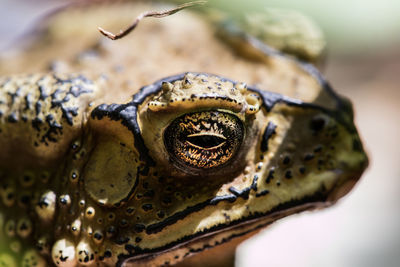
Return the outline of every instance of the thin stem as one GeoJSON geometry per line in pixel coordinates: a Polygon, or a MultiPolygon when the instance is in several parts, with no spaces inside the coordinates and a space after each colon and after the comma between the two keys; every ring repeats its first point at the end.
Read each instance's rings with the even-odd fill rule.
{"type": "Polygon", "coordinates": [[[116,40],[122,38],[128,34],[133,30],[134,30],[141,20],[146,17],[150,17],[161,18],[174,14],[179,11],[186,8],[192,7],[196,5],[201,5],[206,3],[208,1],[193,1],[195,2],[190,2],[180,5],[175,8],[163,11],[147,11],[142,13],[136,18],[132,24],[125,29],[120,31],[118,34],[114,34],[99,27],[98,28],[101,34],[113,40],[116,40]]]}

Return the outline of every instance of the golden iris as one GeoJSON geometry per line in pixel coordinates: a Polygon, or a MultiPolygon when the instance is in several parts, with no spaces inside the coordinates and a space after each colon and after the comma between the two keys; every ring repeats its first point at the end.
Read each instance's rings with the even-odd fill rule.
{"type": "Polygon", "coordinates": [[[244,134],[243,125],[241,121],[234,115],[226,112],[218,111],[203,111],[201,112],[189,113],[175,119],[166,129],[164,133],[164,142],[167,150],[172,158],[181,166],[187,166],[199,169],[210,169],[224,164],[230,160],[235,154],[239,148],[242,142],[244,134]]]}

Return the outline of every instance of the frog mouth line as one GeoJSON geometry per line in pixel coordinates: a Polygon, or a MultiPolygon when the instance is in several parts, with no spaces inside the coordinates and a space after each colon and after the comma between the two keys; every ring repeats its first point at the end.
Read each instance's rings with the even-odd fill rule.
{"type": "MultiPolygon", "coordinates": [[[[192,244],[200,240],[203,240],[228,231],[243,228],[247,228],[242,232],[233,234],[219,242],[218,245],[228,242],[233,239],[239,237],[266,226],[281,218],[307,210],[311,210],[328,207],[335,203],[335,200],[329,201],[329,194],[322,188],[311,196],[307,196],[299,200],[293,200],[283,203],[266,213],[255,213],[249,216],[233,222],[229,225],[223,224],[217,225],[192,235],[185,236],[178,240],[157,248],[150,249],[137,247],[130,245],[125,245],[125,249],[129,252],[129,255],[120,255],[117,266],[123,266],[124,261],[131,261],[141,263],[151,260],[167,252],[182,248],[183,246],[192,244]]],[[[196,252],[196,253],[215,246],[211,245],[207,245],[202,249],[196,252]]]]}
{"type": "MultiPolygon", "coordinates": [[[[194,243],[200,240],[204,240],[231,230],[245,228],[243,232],[236,233],[222,239],[218,245],[228,242],[232,239],[239,237],[266,226],[281,218],[304,211],[318,209],[328,207],[332,205],[341,197],[346,194],[340,191],[343,190],[348,191],[354,186],[361,176],[362,172],[354,172],[349,175],[350,179],[344,179],[348,181],[342,184],[337,181],[328,191],[323,184],[314,194],[298,199],[293,199],[287,202],[283,203],[264,213],[254,213],[239,220],[234,221],[229,224],[219,224],[192,235],[184,236],[180,239],[162,246],[150,249],[126,244],[125,249],[130,253],[127,255],[122,255],[118,256],[118,261],[117,266],[122,266],[125,261],[133,261],[141,263],[151,260],[167,252],[175,250],[194,243]]],[[[217,197],[211,200],[211,205],[215,205],[225,200],[233,202],[237,197],[248,197],[251,189],[257,192],[257,177],[254,177],[252,184],[248,187],[235,193],[229,190],[234,194],[217,197]]],[[[155,233],[160,231],[167,225],[163,225],[161,229],[154,226],[146,229],[147,234],[155,233]]],[[[176,222],[176,218],[170,218],[162,223],[164,223],[168,220],[169,225],[176,222]]],[[[196,253],[215,246],[216,245],[207,245],[200,251],[195,251],[196,253]]],[[[255,195],[260,197],[265,195],[258,191],[255,195]]],[[[205,207],[201,206],[199,210],[205,207]]],[[[190,213],[194,212],[192,209],[190,213]]]]}

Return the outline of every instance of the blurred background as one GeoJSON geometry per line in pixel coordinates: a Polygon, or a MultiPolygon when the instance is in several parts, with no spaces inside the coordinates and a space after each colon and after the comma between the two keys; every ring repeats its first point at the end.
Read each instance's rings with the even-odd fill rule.
{"type": "MultiPolygon", "coordinates": [[[[305,267],[314,266],[337,267],[400,266],[400,24],[400,0],[340,0],[332,1],[310,0],[295,1],[285,0],[250,0],[246,1],[234,0],[224,0],[217,3],[235,10],[251,10],[263,5],[288,8],[298,10],[313,18],[323,29],[328,43],[328,53],[324,73],[335,89],[352,100],[356,114],[356,122],[370,159],[370,166],[353,191],[331,208],[315,212],[308,212],[292,216],[279,221],[252,239],[247,241],[238,249],[237,267],[258,266],[288,266],[305,267]]],[[[64,2],[60,1],[38,0],[33,1],[11,0],[0,0],[0,53],[11,47],[20,35],[25,32],[45,13],[64,2]]]]}

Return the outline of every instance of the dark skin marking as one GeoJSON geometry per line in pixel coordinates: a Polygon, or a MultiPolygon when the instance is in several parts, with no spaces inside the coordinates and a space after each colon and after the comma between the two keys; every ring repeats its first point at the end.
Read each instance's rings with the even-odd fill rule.
{"type": "Polygon", "coordinates": [[[15,100],[19,95],[20,97],[20,93],[21,89],[19,88],[18,88],[15,93],[10,92],[6,93],[10,96],[11,100],[11,104],[14,105],[15,101],[15,100]]]}
{"type": "Polygon", "coordinates": [[[323,146],[319,145],[315,147],[314,152],[317,153],[321,152],[322,151],[322,147],[323,146]]]}
{"type": "Polygon", "coordinates": [[[18,122],[18,118],[16,114],[14,113],[12,113],[8,116],[7,121],[11,123],[16,123],[18,122]]]}
{"type": "Polygon", "coordinates": [[[129,215],[130,214],[134,212],[136,210],[133,208],[127,208],[126,211],[129,215]]]}
{"type": "Polygon", "coordinates": [[[285,173],[285,178],[290,179],[293,177],[292,171],[291,170],[287,170],[285,173]]]}
{"type": "Polygon", "coordinates": [[[144,231],[146,227],[144,224],[138,224],[140,223],[136,224],[135,223],[134,228],[135,232],[140,233],[144,231]]]}
{"type": "Polygon", "coordinates": [[[143,203],[142,208],[144,211],[149,211],[153,209],[153,208],[152,204],[144,204],[143,203]]]}
{"type": "Polygon", "coordinates": [[[302,174],[305,174],[306,170],[307,169],[303,166],[299,168],[299,172],[302,174]]]}
{"type": "Polygon", "coordinates": [[[94,237],[95,239],[100,241],[101,239],[102,241],[103,236],[99,233],[96,232],[94,235],[94,237]]]}
{"type": "Polygon", "coordinates": [[[116,232],[116,228],[114,226],[110,226],[107,228],[107,232],[106,232],[108,237],[112,237],[114,236],[116,232]]]}
{"type": "Polygon", "coordinates": [[[230,187],[229,189],[229,193],[230,192],[237,197],[242,197],[244,199],[248,199],[250,191],[250,188],[246,188],[242,190],[239,190],[234,187],[230,187]]]}
{"type": "Polygon", "coordinates": [[[129,237],[120,237],[118,238],[113,242],[119,245],[122,245],[127,243],[131,240],[130,239],[129,237]]]}
{"type": "Polygon", "coordinates": [[[149,234],[156,233],[160,231],[167,226],[172,224],[179,220],[184,218],[192,213],[196,212],[203,209],[209,205],[216,205],[222,201],[227,201],[231,203],[237,200],[238,197],[243,197],[241,198],[247,199],[249,195],[251,189],[257,191],[257,186],[258,176],[254,175],[252,183],[249,187],[242,189],[244,190],[239,190],[233,187],[229,188],[229,190],[232,194],[222,196],[218,196],[195,205],[187,208],[185,210],[178,212],[167,218],[163,222],[155,223],[146,227],[146,233],[149,234]]]}
{"type": "Polygon", "coordinates": [[[257,191],[257,187],[258,177],[259,179],[258,175],[254,175],[253,180],[251,185],[251,189],[254,189],[252,190],[257,191]]]}
{"type": "Polygon", "coordinates": [[[304,161],[312,161],[310,160],[314,159],[315,155],[314,157],[314,154],[306,154],[304,157],[304,161]]]}
{"type": "Polygon", "coordinates": [[[256,194],[256,197],[259,197],[269,194],[270,191],[268,190],[264,190],[256,194]]]}
{"type": "Polygon", "coordinates": [[[67,108],[62,106],[61,109],[62,113],[62,117],[66,119],[67,123],[72,126],[73,126],[73,117],[76,117],[78,114],[78,107],[69,107],[67,108]]]}
{"type": "Polygon", "coordinates": [[[50,114],[46,116],[46,121],[49,127],[47,131],[43,136],[41,140],[41,142],[46,143],[46,141],[53,142],[57,142],[57,140],[54,136],[61,134],[61,130],[63,129],[62,125],[61,125],[58,123],[57,122],[52,114],[50,114]]]}
{"type": "Polygon", "coordinates": [[[36,119],[33,119],[31,123],[33,128],[38,131],[40,131],[40,126],[43,122],[42,119],[38,118],[34,118],[36,119]]]}
{"type": "Polygon", "coordinates": [[[25,106],[24,111],[26,111],[32,109],[32,103],[31,94],[27,93],[29,94],[25,95],[24,99],[25,101],[25,106]]]}
{"type": "Polygon", "coordinates": [[[38,101],[39,102],[36,102],[35,106],[36,116],[39,116],[40,112],[41,114],[42,103],[38,101]]]}
{"type": "Polygon", "coordinates": [[[127,220],[123,219],[119,222],[119,226],[123,228],[128,226],[128,224],[127,220]]]}
{"type": "Polygon", "coordinates": [[[271,136],[276,133],[275,131],[277,127],[278,126],[271,122],[270,121],[264,131],[262,140],[261,145],[261,150],[262,152],[266,152],[268,149],[268,141],[271,136]]]}
{"type": "Polygon", "coordinates": [[[285,166],[286,165],[290,163],[290,157],[289,156],[285,156],[282,162],[285,166]]]}
{"type": "Polygon", "coordinates": [[[317,118],[313,118],[310,123],[310,129],[315,132],[317,132],[321,131],[324,127],[326,122],[324,121],[326,120],[320,117],[315,117],[317,118]]]}
{"type": "Polygon", "coordinates": [[[272,179],[274,178],[275,168],[276,167],[271,167],[269,171],[268,175],[266,179],[266,183],[269,184],[272,179]]]}
{"type": "Polygon", "coordinates": [[[82,75],[77,75],[79,76],[68,79],[63,79],[59,77],[55,74],[53,74],[53,78],[56,80],[56,84],[57,84],[73,83],[74,81],[74,80],[78,79],[84,82],[85,83],[89,84],[93,84],[93,82],[89,79],[82,75]]]}
{"type": "Polygon", "coordinates": [[[45,93],[45,88],[43,86],[39,85],[38,88],[40,94],[39,96],[39,100],[40,100],[44,101],[49,95],[45,93]]]}

